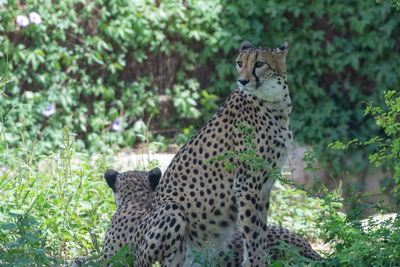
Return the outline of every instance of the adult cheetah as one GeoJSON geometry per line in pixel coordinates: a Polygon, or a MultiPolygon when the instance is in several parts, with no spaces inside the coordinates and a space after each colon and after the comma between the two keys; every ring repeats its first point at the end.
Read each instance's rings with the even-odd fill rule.
{"type": "Polygon", "coordinates": [[[209,240],[219,249],[224,250],[236,227],[240,229],[243,246],[243,266],[261,266],[265,264],[263,258],[267,253],[267,217],[270,192],[274,181],[268,170],[255,173],[249,164],[229,159],[235,167],[226,171],[221,162],[207,163],[213,156],[225,154],[229,151],[239,153],[245,149],[244,135],[238,131],[238,125],[254,128],[257,157],[269,162],[271,167],[282,167],[285,162],[292,137],[289,121],[292,105],[289,95],[286,71],[286,58],[288,50],[288,42],[278,48],[254,47],[248,42],[241,42],[240,52],[236,60],[236,66],[238,74],[237,87],[226,101],[207,123],[180,149],[171,162],[156,190],[154,209],[159,209],[169,203],[170,209],[180,213],[185,222],[186,235],[181,238],[185,245],[178,252],[170,255],[176,266],[189,266],[190,261],[187,257],[192,248],[201,249],[206,248],[209,240]]]}

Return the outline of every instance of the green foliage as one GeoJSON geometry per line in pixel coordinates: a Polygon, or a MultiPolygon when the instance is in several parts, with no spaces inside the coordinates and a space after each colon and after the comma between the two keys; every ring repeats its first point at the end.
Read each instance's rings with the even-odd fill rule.
{"type": "Polygon", "coordinates": [[[46,241],[47,235],[40,230],[38,226],[38,222],[27,214],[17,214],[9,212],[9,217],[1,217],[11,222],[2,224],[0,227],[0,240],[2,244],[0,247],[0,263],[4,264],[7,263],[12,264],[15,266],[25,266],[29,265],[34,261],[36,265],[45,266],[49,266],[53,264],[57,261],[55,257],[48,257],[55,251],[50,247],[46,246],[46,241]],[[11,237],[6,238],[2,235],[5,233],[11,237]]]}
{"type": "MultiPolygon", "coordinates": [[[[400,11],[400,1],[398,0],[387,0],[392,3],[394,7],[398,8],[396,9],[400,11]]],[[[376,0],[377,3],[381,2],[379,1],[381,0],[376,0]]]]}
{"type": "Polygon", "coordinates": [[[349,149],[352,145],[363,146],[372,146],[376,149],[369,156],[369,161],[377,167],[382,166],[382,165],[392,171],[393,177],[389,182],[388,186],[392,187],[392,192],[397,200],[400,195],[400,97],[400,93],[392,90],[386,92],[384,96],[386,107],[384,108],[374,106],[371,104],[365,109],[365,115],[373,115],[376,120],[376,124],[383,129],[385,135],[384,137],[376,136],[365,142],[360,142],[357,138],[346,143],[340,141],[336,141],[328,146],[334,149],[349,149]]]}
{"type": "Polygon", "coordinates": [[[223,253],[220,253],[216,248],[214,244],[210,243],[208,243],[206,248],[203,250],[199,250],[195,248],[192,248],[192,250],[189,256],[191,259],[191,265],[189,266],[197,266],[199,265],[203,267],[220,267],[226,259],[233,257],[232,251],[228,250],[223,253]]]}
{"type": "MultiPolygon", "coordinates": [[[[98,266],[102,266],[111,263],[115,266],[133,266],[134,264],[134,260],[133,249],[131,245],[125,245],[112,257],[109,259],[103,262],[96,262],[95,265],[98,266]]],[[[93,264],[92,262],[89,266],[93,264]]]]}
{"type": "Polygon", "coordinates": [[[269,213],[268,222],[269,225],[280,225],[301,236],[308,240],[319,240],[319,238],[321,231],[317,229],[315,222],[320,214],[325,214],[327,208],[323,200],[309,196],[304,190],[294,188],[277,180],[274,185],[274,189],[271,193],[270,209],[269,213]]]}
{"type": "Polygon", "coordinates": [[[179,146],[183,146],[196,132],[196,130],[193,125],[190,125],[190,126],[184,129],[182,133],[179,133],[176,137],[176,142],[179,146]]]}
{"type": "MultiPolygon", "coordinates": [[[[364,139],[368,135],[378,131],[372,120],[362,121],[363,101],[382,102],[381,88],[393,88],[399,84],[398,65],[400,54],[395,42],[399,32],[400,15],[388,0],[378,4],[373,1],[301,1],[238,1],[234,3],[224,0],[207,1],[101,0],[44,1],[30,0],[21,5],[18,1],[5,1],[0,8],[0,74],[8,67],[10,81],[3,90],[8,97],[3,99],[0,113],[8,115],[1,126],[6,129],[4,136],[10,146],[16,146],[29,136],[35,136],[42,141],[38,150],[45,152],[61,143],[62,127],[66,126],[77,135],[79,148],[97,152],[109,147],[132,146],[144,132],[143,123],[151,114],[159,116],[160,125],[181,129],[193,124],[196,129],[216,110],[217,95],[224,99],[235,85],[235,71],[232,63],[237,53],[238,43],[246,39],[255,44],[277,46],[287,39],[292,44],[288,62],[289,82],[294,104],[292,123],[296,140],[308,144],[320,144],[319,151],[323,153],[326,144],[339,137],[364,139]],[[27,15],[33,10],[42,16],[42,23],[20,27],[15,22],[17,15],[27,15]],[[158,98],[170,89],[174,109],[168,114],[159,114],[158,98]],[[54,104],[56,114],[49,117],[42,116],[48,104],[54,104]],[[112,125],[116,118],[121,118],[122,131],[112,131],[112,125]]],[[[336,151],[324,153],[326,162],[341,168],[343,153],[336,151]]]]}
{"type": "Polygon", "coordinates": [[[334,251],[325,261],[331,266],[397,266],[400,261],[400,254],[398,253],[400,248],[400,233],[399,229],[400,223],[400,216],[398,215],[393,219],[389,218],[379,222],[376,221],[371,218],[364,223],[357,220],[352,220],[343,216],[338,216],[333,209],[332,212],[318,219],[319,226],[324,233],[324,239],[330,244],[334,251]]]}
{"type": "Polygon", "coordinates": [[[0,265],[17,264],[12,266],[22,266],[33,262],[41,266],[53,266],[63,263],[66,255],[73,257],[84,253],[98,255],[100,251],[104,232],[110,221],[114,204],[111,191],[103,181],[102,175],[112,162],[110,158],[100,158],[94,162],[90,160],[87,154],[80,154],[75,152],[72,140],[68,131],[64,130],[63,149],[48,156],[38,155],[33,151],[23,157],[19,157],[19,153],[7,149],[6,153],[10,159],[8,164],[0,169],[0,192],[2,196],[0,204],[0,265]],[[39,157],[40,161],[36,159],[33,157],[39,157]]]}
{"type": "MultiPolygon", "coordinates": [[[[394,172],[394,179],[396,183],[400,183],[400,93],[395,91],[386,91],[385,96],[386,110],[382,110],[381,108],[370,105],[368,107],[365,111],[365,115],[370,114],[376,117],[376,122],[378,126],[382,127],[387,137],[385,138],[373,138],[365,144],[377,143],[379,147],[379,150],[369,156],[370,162],[375,164],[376,167],[380,166],[384,163],[393,166],[394,172]]],[[[399,185],[395,191],[399,191],[400,187],[399,185]]]]}
{"type": "MultiPolygon", "coordinates": [[[[320,228],[323,232],[326,240],[334,249],[334,251],[327,260],[334,266],[397,266],[400,261],[400,255],[398,252],[400,248],[400,224],[399,207],[398,202],[393,206],[389,207],[382,204],[383,200],[379,200],[374,203],[366,203],[360,200],[359,196],[355,196],[350,199],[348,204],[355,204],[360,207],[365,206],[374,208],[379,211],[383,211],[398,212],[393,218],[389,217],[380,221],[371,218],[363,222],[351,217],[338,216],[337,211],[337,207],[330,206],[330,212],[317,220],[320,228]]],[[[399,148],[397,144],[400,142],[400,125],[399,120],[400,116],[400,97],[398,92],[394,91],[388,91],[384,94],[386,106],[385,108],[375,107],[370,104],[365,111],[365,115],[372,114],[375,118],[377,125],[383,128],[385,137],[375,137],[365,142],[361,142],[357,139],[345,143],[337,141],[328,146],[334,149],[347,149],[353,144],[368,146],[373,145],[376,149],[369,157],[371,163],[375,163],[377,167],[385,164],[393,170],[394,175],[391,181],[395,185],[392,192],[398,195],[399,187],[399,175],[398,168],[400,163],[399,158],[399,148]]]]}
{"type": "Polygon", "coordinates": [[[287,244],[283,241],[279,241],[279,245],[274,247],[273,250],[278,251],[279,251],[280,255],[282,255],[280,259],[277,260],[272,263],[272,260],[270,254],[265,257],[268,264],[268,266],[276,267],[289,266],[297,267],[304,266],[318,266],[319,262],[316,262],[310,259],[301,256],[298,249],[287,244]]]}
{"type": "MultiPolygon", "coordinates": [[[[173,100],[173,104],[176,109],[178,113],[179,118],[198,119],[201,115],[200,111],[196,108],[197,102],[200,98],[200,94],[198,93],[199,89],[199,85],[197,81],[193,80],[189,80],[185,83],[187,84],[186,89],[184,85],[175,85],[174,87],[173,100]]],[[[172,94],[168,89],[167,94],[172,95],[172,94]]]]}

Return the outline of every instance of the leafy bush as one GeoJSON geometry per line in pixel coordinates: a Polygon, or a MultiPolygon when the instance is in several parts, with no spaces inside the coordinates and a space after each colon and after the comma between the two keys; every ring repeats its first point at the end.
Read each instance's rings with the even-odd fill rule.
{"type": "Polygon", "coordinates": [[[365,109],[365,115],[373,115],[376,120],[376,124],[383,129],[385,136],[382,137],[376,136],[365,142],[355,139],[345,143],[338,141],[329,145],[334,149],[347,149],[352,146],[373,146],[374,150],[369,156],[369,161],[377,167],[383,166],[388,169],[393,173],[393,177],[387,181],[385,185],[382,185],[383,189],[391,192],[396,204],[399,205],[400,193],[400,114],[400,94],[396,91],[391,90],[384,93],[386,107],[377,107],[371,104],[365,109]]]}
{"type": "MultiPolygon", "coordinates": [[[[294,104],[292,124],[297,141],[309,144],[320,144],[319,149],[323,151],[326,144],[340,137],[365,139],[366,134],[379,132],[371,119],[364,123],[361,117],[364,102],[373,101],[378,104],[383,100],[380,88],[393,88],[399,84],[398,65],[400,54],[396,42],[399,32],[400,16],[388,1],[377,4],[373,1],[323,1],[316,3],[312,1],[238,1],[234,3],[224,0],[206,1],[102,0],[42,1],[28,0],[23,5],[16,1],[5,1],[0,7],[2,22],[0,26],[0,74],[8,65],[10,81],[4,91],[0,113],[8,118],[1,124],[6,130],[4,136],[10,146],[16,146],[30,135],[44,141],[37,150],[44,152],[61,144],[62,127],[66,126],[79,137],[78,148],[98,152],[109,147],[132,146],[143,133],[145,123],[150,115],[156,115],[152,129],[162,126],[174,132],[193,124],[197,129],[216,109],[216,94],[223,99],[233,89],[235,77],[233,64],[239,41],[246,39],[255,44],[277,46],[287,39],[291,44],[291,53],[288,61],[289,81],[294,104]],[[16,24],[17,15],[27,15],[33,11],[38,13],[42,20],[40,24],[31,23],[25,27],[16,24]],[[169,101],[175,105],[165,113],[158,98],[168,90],[172,93],[169,101]],[[194,87],[186,82],[198,79],[199,85],[194,87]]],[[[326,161],[337,167],[341,166],[341,152],[329,152],[335,158],[325,157],[326,161]]]]}
{"type": "MultiPolygon", "coordinates": [[[[149,52],[157,50],[169,54],[172,47],[163,41],[165,23],[171,18],[176,25],[181,25],[185,20],[175,13],[183,9],[171,1],[165,1],[164,9],[154,9],[156,4],[149,1],[138,2],[126,1],[99,1],[88,3],[77,0],[68,2],[36,1],[27,1],[23,6],[16,2],[8,2],[0,7],[2,22],[0,29],[1,59],[9,55],[9,83],[5,90],[7,97],[2,96],[2,106],[0,113],[7,117],[3,124],[6,129],[4,137],[11,146],[16,146],[29,136],[37,136],[43,146],[39,148],[40,153],[61,144],[62,132],[59,130],[66,126],[79,136],[81,150],[85,144],[94,152],[116,145],[133,146],[139,133],[143,135],[143,126],[147,116],[158,112],[156,90],[149,90],[156,85],[148,73],[140,75],[140,66],[123,69],[128,65],[137,64],[147,58],[145,50],[149,52]],[[26,14],[33,10],[42,15],[42,22],[38,24],[31,23],[25,27],[17,25],[16,20],[18,15],[26,14]]],[[[176,29],[172,28],[170,34],[175,34],[176,29]]],[[[7,64],[2,62],[3,72],[7,64]]],[[[183,34],[193,35],[191,31],[183,34]]]]}
{"type": "Polygon", "coordinates": [[[10,164],[5,165],[6,169],[0,169],[0,191],[2,196],[0,206],[0,266],[23,266],[33,264],[43,266],[57,266],[65,261],[66,254],[68,258],[84,254],[99,254],[105,229],[109,224],[114,208],[112,193],[102,179],[102,175],[112,162],[110,158],[101,158],[95,162],[88,161],[88,155],[74,152],[74,146],[68,132],[64,130],[64,149],[58,151],[49,156],[40,156],[41,161],[39,163],[28,155],[22,158],[18,156],[11,150],[7,150],[10,164]]]}
{"type": "MultiPolygon", "coordinates": [[[[46,235],[41,230],[37,228],[37,221],[27,214],[21,215],[9,212],[9,216],[14,219],[13,222],[5,223],[0,226],[0,230],[12,237],[7,239],[2,236],[1,241],[9,241],[0,247],[0,263],[4,264],[7,263],[12,264],[15,266],[26,266],[34,262],[38,265],[49,266],[57,262],[57,259],[49,256],[55,252],[51,247],[46,246],[46,235]]],[[[10,218],[4,218],[10,220],[10,218]]]]}
{"type": "Polygon", "coordinates": [[[362,195],[358,194],[349,198],[346,202],[331,196],[310,190],[306,190],[308,194],[321,196],[324,201],[325,213],[317,219],[318,228],[322,231],[322,237],[334,250],[321,262],[329,266],[397,266],[400,261],[400,245],[400,217],[399,213],[400,207],[398,200],[399,196],[399,170],[400,158],[399,154],[400,112],[400,94],[395,91],[387,91],[384,95],[386,106],[381,108],[370,104],[365,111],[365,115],[370,114],[374,115],[377,125],[383,128],[385,137],[374,137],[365,142],[361,142],[357,139],[345,143],[337,141],[328,146],[334,149],[348,149],[351,145],[374,146],[375,150],[369,155],[369,160],[378,167],[383,165],[390,168],[393,172],[393,176],[390,180],[391,192],[397,201],[392,205],[385,205],[381,199],[371,203],[364,200],[369,194],[362,195]],[[360,222],[358,218],[364,208],[372,208],[379,212],[389,212],[394,213],[380,221],[372,217],[360,222]],[[355,211],[346,216],[338,212],[340,207],[333,203],[342,203],[355,211]]]}
{"type": "Polygon", "coordinates": [[[302,190],[297,190],[286,184],[277,181],[274,185],[275,189],[273,189],[271,193],[270,210],[268,220],[268,225],[280,225],[303,237],[308,240],[319,240],[321,231],[316,228],[316,221],[320,214],[325,214],[327,208],[324,201],[320,199],[308,196],[306,192],[302,190]]]}
{"type": "Polygon", "coordinates": [[[323,231],[326,241],[333,249],[333,253],[324,261],[330,266],[397,266],[400,261],[400,255],[398,252],[400,248],[400,233],[399,229],[400,223],[400,216],[398,215],[393,219],[389,218],[381,222],[376,222],[371,218],[363,225],[361,221],[355,220],[337,215],[333,209],[331,213],[319,218],[319,226],[323,231]]]}
{"type": "MultiPolygon", "coordinates": [[[[400,245],[400,217],[399,213],[400,207],[398,200],[399,196],[399,170],[400,158],[399,154],[400,112],[400,97],[397,91],[388,91],[384,94],[386,107],[377,107],[370,104],[365,111],[365,115],[370,114],[374,115],[377,125],[383,128],[385,137],[374,137],[364,143],[356,139],[345,143],[338,141],[329,145],[334,149],[348,149],[351,145],[374,146],[375,150],[369,155],[369,161],[377,166],[383,165],[390,168],[394,174],[389,183],[396,201],[393,205],[385,205],[381,199],[371,203],[364,200],[369,194],[362,195],[358,194],[349,198],[346,202],[333,198],[326,194],[322,196],[325,201],[325,214],[318,218],[318,228],[322,230],[322,238],[333,248],[332,252],[323,262],[330,266],[397,266],[400,261],[400,245]],[[357,218],[365,207],[374,209],[378,212],[391,212],[393,216],[389,216],[380,221],[372,217],[367,220],[361,221],[357,218]],[[338,212],[340,207],[332,204],[340,202],[355,211],[346,216],[338,212]]],[[[307,190],[310,195],[319,195],[319,193],[307,190]]]]}

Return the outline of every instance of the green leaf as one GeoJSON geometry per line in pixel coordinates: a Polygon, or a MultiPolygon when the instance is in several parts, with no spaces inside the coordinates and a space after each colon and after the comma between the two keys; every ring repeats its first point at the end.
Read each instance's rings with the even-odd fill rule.
{"type": "Polygon", "coordinates": [[[16,224],[14,223],[4,223],[6,224],[2,224],[0,227],[0,229],[5,230],[11,230],[15,228],[16,228],[16,224]]]}

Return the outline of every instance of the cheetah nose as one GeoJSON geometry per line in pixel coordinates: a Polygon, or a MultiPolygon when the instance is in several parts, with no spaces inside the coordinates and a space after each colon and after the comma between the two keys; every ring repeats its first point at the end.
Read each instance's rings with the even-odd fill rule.
{"type": "Polygon", "coordinates": [[[248,79],[238,79],[238,82],[242,84],[243,86],[247,84],[249,81],[248,79]]]}

